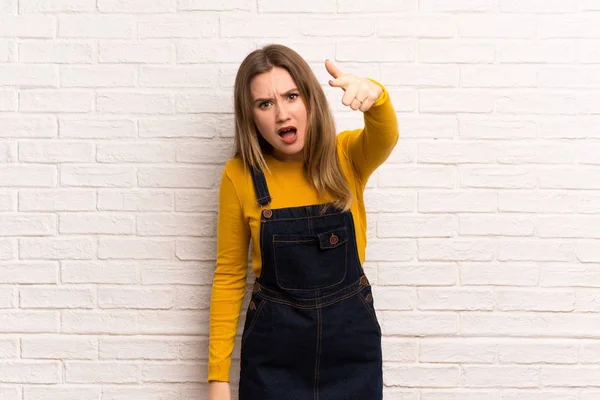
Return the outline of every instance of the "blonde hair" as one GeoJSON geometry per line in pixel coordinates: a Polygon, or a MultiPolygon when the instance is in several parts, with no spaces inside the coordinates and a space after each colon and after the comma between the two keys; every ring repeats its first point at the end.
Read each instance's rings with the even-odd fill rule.
{"type": "Polygon", "coordinates": [[[317,79],[307,63],[298,53],[283,45],[271,44],[250,53],[242,62],[237,73],[234,88],[234,103],[235,125],[234,153],[236,157],[241,157],[246,166],[264,171],[268,169],[263,155],[272,153],[273,148],[259,133],[254,121],[253,104],[250,88],[251,81],[255,76],[269,71],[275,67],[283,68],[290,74],[299,91],[307,110],[307,128],[303,150],[304,170],[307,178],[321,196],[326,192],[333,198],[332,202],[341,209],[348,210],[352,200],[350,190],[337,158],[335,122],[331,113],[324,93],[317,79]]]}

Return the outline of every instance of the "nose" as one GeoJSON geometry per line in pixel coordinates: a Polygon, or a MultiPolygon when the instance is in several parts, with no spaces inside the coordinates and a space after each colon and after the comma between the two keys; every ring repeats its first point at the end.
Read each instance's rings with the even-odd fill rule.
{"type": "Polygon", "coordinates": [[[286,105],[279,102],[276,106],[276,114],[277,122],[283,122],[288,120],[289,118],[289,114],[286,105]]]}

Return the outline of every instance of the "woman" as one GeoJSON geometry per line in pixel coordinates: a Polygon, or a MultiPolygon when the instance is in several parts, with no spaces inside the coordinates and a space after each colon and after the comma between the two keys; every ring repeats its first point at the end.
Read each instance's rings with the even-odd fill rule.
{"type": "Polygon", "coordinates": [[[343,104],[364,113],[365,127],[337,134],[324,92],[307,63],[295,51],[280,45],[270,45],[249,54],[239,68],[234,89],[235,127],[235,157],[228,161],[223,172],[220,189],[217,262],[211,301],[209,367],[210,400],[230,400],[229,372],[236,331],[246,284],[248,249],[252,239],[252,268],[256,278],[247,311],[241,345],[239,400],[319,399],[323,400],[382,399],[381,331],[375,312],[371,287],[362,267],[366,244],[366,217],[363,194],[368,178],[388,157],[398,140],[397,120],[387,90],[375,81],[343,73],[329,59],[324,65],[332,77],[330,85],[344,90],[343,104]]]}

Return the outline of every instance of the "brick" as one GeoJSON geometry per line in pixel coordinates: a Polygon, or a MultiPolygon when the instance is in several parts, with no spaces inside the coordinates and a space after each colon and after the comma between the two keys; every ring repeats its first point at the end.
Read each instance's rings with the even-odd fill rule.
{"type": "Polygon", "coordinates": [[[98,354],[98,347],[97,340],[93,338],[79,337],[42,336],[38,337],[25,337],[21,339],[21,350],[22,358],[45,359],[95,359],[98,354]]]}
{"type": "Polygon", "coordinates": [[[143,87],[181,87],[185,88],[194,87],[211,87],[218,78],[219,71],[217,66],[183,66],[171,67],[150,66],[146,67],[140,67],[139,74],[139,84],[143,87]]]}
{"type": "Polygon", "coordinates": [[[10,260],[16,258],[17,252],[14,241],[6,239],[1,239],[0,242],[0,260],[10,260]]]}
{"type": "Polygon", "coordinates": [[[134,284],[138,283],[137,263],[111,262],[105,262],[99,261],[95,262],[61,261],[61,279],[63,283],[75,283],[79,284],[84,283],[121,284],[134,284]]]}
{"type": "Polygon", "coordinates": [[[190,190],[182,191],[178,190],[175,194],[175,211],[180,212],[217,212],[218,208],[218,197],[217,190],[190,190]]]}
{"type": "Polygon", "coordinates": [[[497,207],[497,197],[495,193],[480,191],[454,191],[450,192],[438,191],[428,191],[418,193],[418,211],[424,213],[468,212],[472,213],[495,212],[497,207]]]}
{"type": "MultiPolygon", "coordinates": [[[[195,360],[201,359],[205,358],[201,356],[199,349],[205,348],[209,344],[208,338],[203,338],[199,340],[182,340],[179,347],[180,353],[179,358],[185,360],[195,360]]],[[[237,355],[233,355],[233,357],[238,358],[237,355]]]]}
{"type": "Polygon", "coordinates": [[[540,268],[541,286],[546,287],[600,287],[600,265],[596,264],[566,263],[543,263],[540,268]]]}
{"type": "Polygon", "coordinates": [[[138,322],[139,332],[143,334],[164,335],[195,335],[208,324],[209,316],[208,311],[199,311],[195,310],[191,311],[157,311],[145,310],[138,313],[138,322]]]}
{"type": "Polygon", "coordinates": [[[480,113],[490,113],[495,110],[496,97],[493,93],[489,93],[466,89],[455,90],[449,89],[424,89],[419,94],[419,111],[425,113],[455,113],[459,112],[480,113]]]}
{"type": "Polygon", "coordinates": [[[232,95],[229,91],[217,91],[198,90],[190,92],[186,90],[175,94],[175,109],[177,113],[226,113],[231,111],[232,95]]]}
{"type": "Polygon", "coordinates": [[[494,163],[496,159],[496,147],[491,144],[474,142],[458,141],[443,141],[423,141],[419,143],[417,159],[419,163],[461,164],[468,163],[494,163]]]}
{"type": "Polygon", "coordinates": [[[9,112],[16,111],[17,107],[17,93],[10,91],[0,90],[0,111],[4,111],[9,112]]]}
{"type": "MultiPolygon", "coordinates": [[[[241,39],[224,39],[226,40],[218,39],[214,40],[182,40],[176,42],[176,57],[177,63],[233,63],[231,62],[239,63],[252,51],[256,49],[256,44],[252,41],[241,39]]],[[[296,46],[294,50],[299,51],[296,46]]]]}
{"type": "Polygon", "coordinates": [[[458,331],[458,316],[449,314],[430,313],[426,314],[421,314],[402,312],[389,311],[383,313],[383,317],[381,320],[384,334],[388,335],[411,336],[420,336],[443,335],[456,334],[458,331]]]}
{"type": "Polygon", "coordinates": [[[104,66],[106,65],[95,65],[93,66],[61,66],[60,75],[61,73],[61,87],[68,88],[112,87],[133,87],[135,84],[135,79],[136,71],[134,66],[118,65],[104,66]]]}
{"type": "Polygon", "coordinates": [[[105,309],[169,309],[173,308],[175,301],[175,291],[172,289],[137,289],[133,288],[129,289],[113,288],[98,288],[98,307],[105,309]]]}
{"type": "Polygon", "coordinates": [[[109,13],[163,13],[174,12],[176,8],[177,0],[154,1],[142,0],[98,0],[97,5],[99,11],[109,13]]]}
{"type": "Polygon", "coordinates": [[[554,311],[561,312],[574,310],[575,297],[573,293],[569,291],[532,291],[502,290],[497,292],[498,300],[498,309],[502,311],[554,311]]]}
{"type": "Polygon", "coordinates": [[[468,342],[463,339],[432,339],[421,341],[419,348],[419,361],[423,363],[464,363],[487,364],[492,364],[496,362],[497,354],[497,345],[493,340],[487,339],[470,339],[468,342]]]}
{"type": "Polygon", "coordinates": [[[539,187],[545,189],[600,189],[600,171],[594,168],[578,167],[562,167],[559,169],[545,169],[539,172],[539,187]]]}
{"type": "MultiPolygon", "coordinates": [[[[524,15],[504,15],[491,14],[481,14],[463,15],[458,18],[458,32],[461,37],[472,38],[533,38],[536,34],[537,19],[533,17],[524,15]],[[511,29],[506,29],[507,26],[511,26],[511,29]]],[[[481,0],[489,2],[488,0],[481,0]]]]}
{"type": "Polygon", "coordinates": [[[216,235],[216,220],[215,216],[211,214],[199,215],[192,215],[188,214],[182,215],[167,215],[159,214],[153,215],[138,215],[136,220],[137,234],[141,236],[207,236],[211,237],[216,235]]]}
{"type": "MultiPolygon", "coordinates": [[[[58,312],[50,311],[29,311],[19,310],[15,312],[11,311],[0,311],[0,332],[5,333],[49,333],[58,332],[59,326],[59,316],[58,312]]],[[[3,367],[0,365],[0,377],[0,382],[7,382],[3,378],[5,379],[7,371],[3,371],[3,367]]]]}
{"type": "Polygon", "coordinates": [[[578,48],[582,48],[584,45],[580,43],[576,46],[568,40],[553,39],[539,40],[503,40],[498,46],[497,59],[503,63],[540,63],[563,64],[574,63],[578,56],[583,60],[592,58],[577,52],[578,48]]]}
{"type": "Polygon", "coordinates": [[[0,361],[0,383],[18,383],[41,384],[55,384],[60,382],[60,363],[55,361],[42,362],[26,361],[0,361]]]}
{"type": "Polygon", "coordinates": [[[11,211],[15,209],[15,205],[14,207],[13,204],[16,204],[17,193],[13,193],[6,191],[7,192],[0,191],[0,211],[11,211]]]}
{"type": "Polygon", "coordinates": [[[65,211],[73,212],[78,211],[90,211],[95,210],[95,192],[88,190],[78,190],[74,189],[64,190],[51,190],[25,189],[19,191],[19,211],[46,211],[50,212],[65,211]]]}
{"type": "Polygon", "coordinates": [[[463,379],[466,387],[488,387],[492,388],[500,386],[516,387],[521,388],[537,388],[540,377],[540,371],[538,367],[530,366],[466,366],[463,370],[463,379]]]}
{"type": "Polygon", "coordinates": [[[74,260],[83,260],[92,259],[95,254],[95,247],[91,239],[79,238],[70,238],[66,237],[54,238],[53,237],[37,239],[33,238],[19,240],[19,253],[21,259],[35,260],[36,259],[63,260],[67,259],[74,260]]]}
{"type": "Polygon", "coordinates": [[[379,17],[377,21],[377,33],[379,37],[412,37],[416,36],[420,38],[450,38],[454,36],[456,32],[456,24],[455,20],[451,15],[431,14],[410,14],[408,15],[400,15],[396,17],[379,17]]]}
{"type": "Polygon", "coordinates": [[[49,214],[37,214],[29,213],[25,215],[20,214],[2,213],[0,216],[0,236],[6,237],[11,236],[50,236],[56,234],[57,228],[56,216],[49,214]]]}
{"type": "Polygon", "coordinates": [[[598,244],[594,242],[581,242],[576,244],[575,249],[576,254],[579,261],[584,262],[600,262],[600,252],[598,248],[598,244]]]}
{"type": "Polygon", "coordinates": [[[0,186],[6,187],[21,187],[25,188],[29,187],[46,188],[54,187],[56,185],[57,177],[56,166],[37,166],[15,165],[13,166],[3,166],[0,170],[0,186]]]}
{"type": "Polygon", "coordinates": [[[89,310],[66,310],[61,312],[61,333],[98,334],[115,334],[124,335],[137,333],[136,314],[130,312],[118,311],[113,312],[89,310]]]}
{"type": "Polygon", "coordinates": [[[592,216],[571,216],[538,216],[536,223],[536,232],[539,237],[552,238],[600,238],[600,231],[597,225],[599,221],[598,217],[592,216]]]}
{"type": "MultiPolygon", "coordinates": [[[[145,385],[142,387],[119,385],[121,386],[112,387],[104,386],[102,389],[102,400],[128,400],[138,398],[142,398],[146,400],[166,400],[178,398],[180,389],[171,387],[154,387],[149,385],[145,385]]],[[[204,397],[198,396],[196,397],[189,397],[190,400],[204,397]]],[[[186,397],[182,397],[182,399],[189,399],[186,397]]]]}
{"type": "Polygon", "coordinates": [[[448,216],[406,215],[408,216],[389,214],[380,214],[377,226],[377,236],[382,238],[399,237],[450,237],[454,235],[458,227],[456,218],[452,216],[448,216]],[[399,231],[398,227],[403,227],[399,231]]]}
{"type": "Polygon", "coordinates": [[[33,284],[56,283],[57,281],[58,262],[47,261],[41,262],[7,261],[4,262],[0,261],[0,283],[21,284],[33,284]]]}
{"type": "Polygon", "coordinates": [[[129,93],[125,92],[113,93],[106,92],[97,94],[97,111],[100,113],[111,113],[122,114],[126,113],[133,114],[172,114],[174,110],[173,96],[168,93],[129,93]]]}
{"type": "Polygon", "coordinates": [[[61,185],[67,187],[133,187],[136,181],[135,171],[133,167],[125,166],[89,166],[67,165],[61,168],[61,185]]]}
{"type": "Polygon", "coordinates": [[[24,389],[24,400],[51,400],[55,399],[68,400],[97,400],[102,392],[102,387],[80,387],[62,384],[57,386],[43,386],[39,385],[35,386],[26,386],[24,389]]]}
{"type": "Polygon", "coordinates": [[[67,361],[65,364],[65,382],[70,383],[94,383],[98,384],[109,383],[135,383],[139,382],[140,366],[136,364],[128,363],[105,362],[91,361],[67,361]]]}
{"type": "Polygon", "coordinates": [[[559,0],[528,0],[524,1],[512,0],[500,0],[499,4],[500,8],[500,11],[506,12],[525,13],[532,12],[555,13],[567,13],[580,11],[577,3],[566,3],[559,0]]]}
{"type": "Polygon", "coordinates": [[[143,40],[145,41],[132,42],[114,41],[100,42],[98,46],[98,59],[100,63],[150,63],[154,64],[169,63],[171,59],[171,46],[169,42],[163,41],[159,41],[143,40]]]}
{"type": "Polygon", "coordinates": [[[493,311],[496,301],[494,292],[488,290],[466,289],[424,289],[422,288],[418,290],[418,302],[417,309],[422,310],[434,310],[438,311],[449,310],[457,311],[472,310],[486,310],[493,311]]]}
{"type": "Polygon", "coordinates": [[[99,341],[99,358],[102,360],[108,360],[112,359],[121,360],[175,360],[179,358],[179,342],[173,339],[151,338],[101,338],[99,341]]]}
{"type": "Polygon", "coordinates": [[[460,279],[462,285],[478,285],[485,286],[489,285],[502,286],[537,286],[539,281],[539,267],[534,264],[524,262],[518,263],[461,263],[460,270],[460,279]]]}
{"type": "Polygon", "coordinates": [[[140,167],[138,170],[138,186],[143,187],[182,188],[212,188],[218,186],[218,181],[220,178],[220,169],[212,167],[140,167]]]}
{"type": "Polygon", "coordinates": [[[19,95],[19,110],[22,112],[54,112],[77,113],[88,113],[92,111],[93,107],[93,94],[85,92],[61,91],[35,91],[22,91],[19,95]]]}
{"type": "Polygon", "coordinates": [[[418,245],[418,256],[419,260],[436,261],[490,261],[494,258],[496,247],[495,243],[488,241],[448,238],[450,239],[420,239],[418,245]]]}
{"type": "Polygon", "coordinates": [[[517,95],[502,97],[498,99],[497,107],[497,111],[502,114],[562,114],[567,115],[576,113],[576,100],[575,96],[569,94],[551,93],[522,93],[517,95]]]}
{"type": "Polygon", "coordinates": [[[241,10],[250,11],[255,3],[251,0],[224,0],[219,2],[215,2],[211,0],[178,0],[178,10],[195,11],[220,11],[241,10]]]}
{"type": "MultiPolygon", "coordinates": [[[[598,47],[600,40],[594,39],[578,39],[573,47],[573,42],[570,40],[564,40],[567,44],[572,45],[572,50],[576,55],[576,59],[572,61],[569,59],[565,60],[568,62],[572,62],[576,61],[583,64],[587,64],[589,63],[594,64],[600,62],[600,51],[598,47]]],[[[543,42],[552,41],[547,39],[543,42]]]]}
{"type": "Polygon", "coordinates": [[[343,36],[346,37],[368,37],[376,34],[376,20],[360,17],[357,18],[353,17],[330,18],[307,16],[299,27],[300,35],[308,37],[320,37],[318,38],[343,36]]]}
{"type": "MultiPolygon", "coordinates": [[[[173,195],[169,192],[164,191],[130,190],[125,191],[117,190],[99,190],[98,195],[98,209],[105,211],[171,211],[174,207],[173,195]]],[[[192,210],[176,210],[177,211],[194,211],[192,210]]]]}
{"type": "Polygon", "coordinates": [[[458,223],[459,227],[458,231],[460,236],[532,236],[537,233],[536,228],[535,220],[531,218],[507,215],[498,216],[496,215],[460,215],[458,223]]]}
{"type": "Polygon", "coordinates": [[[407,139],[418,138],[450,138],[455,137],[458,131],[458,126],[456,118],[447,116],[429,115],[422,115],[414,117],[407,116],[403,118],[403,137],[407,139]]]}
{"type": "Polygon", "coordinates": [[[292,0],[257,0],[258,13],[294,13],[292,12],[301,13],[334,13],[342,7],[338,6],[336,0],[330,0],[320,1],[310,0],[303,3],[299,3],[292,0]]]}
{"type": "Polygon", "coordinates": [[[382,339],[383,355],[383,361],[394,361],[406,363],[416,363],[418,358],[418,349],[416,344],[403,339],[387,338],[382,339]]]}
{"type": "Polygon", "coordinates": [[[498,0],[457,0],[450,3],[443,0],[421,0],[420,5],[420,10],[431,13],[444,12],[469,12],[498,11],[498,0]]]}
{"type": "Polygon", "coordinates": [[[379,186],[382,188],[452,188],[456,179],[456,174],[454,168],[446,166],[441,167],[435,166],[424,166],[418,167],[406,166],[387,166],[383,165],[380,169],[378,178],[379,186]]]}
{"type": "MultiPolygon", "coordinates": [[[[23,65],[5,64],[0,66],[0,86],[37,87],[58,87],[58,71],[57,67],[48,65],[23,65]]],[[[20,97],[24,93],[20,92],[20,97]]],[[[0,27],[2,23],[0,19],[0,27]]]]}
{"type": "Polygon", "coordinates": [[[60,15],[58,27],[59,25],[58,36],[61,38],[75,38],[79,39],[90,38],[96,38],[101,39],[105,38],[114,39],[133,39],[135,22],[131,17],[111,16],[81,15],[60,15]]]}
{"type": "Polygon", "coordinates": [[[460,74],[461,78],[460,83],[461,87],[468,88],[472,87],[477,88],[493,88],[498,87],[513,88],[537,87],[540,79],[539,72],[539,67],[527,65],[510,66],[504,65],[462,65],[460,74]]]}
{"type": "Polygon", "coordinates": [[[175,143],[164,141],[146,141],[130,142],[112,141],[109,143],[99,143],[97,146],[97,161],[109,163],[167,163],[176,161],[176,154],[175,143]]]}
{"type": "Polygon", "coordinates": [[[16,53],[15,50],[16,46],[14,41],[6,39],[0,39],[0,62],[5,63],[12,61],[16,53]]]}
{"type": "Polygon", "coordinates": [[[94,0],[19,0],[19,14],[40,13],[51,13],[74,12],[94,12],[96,9],[94,0]]]}
{"type": "Polygon", "coordinates": [[[139,133],[140,137],[182,137],[205,138],[211,138],[217,136],[220,132],[224,133],[230,130],[233,131],[232,121],[219,115],[204,114],[201,116],[193,116],[170,118],[172,117],[165,117],[158,120],[141,118],[139,121],[139,133]]]}
{"type": "Polygon", "coordinates": [[[201,287],[197,286],[187,286],[185,287],[179,287],[176,289],[175,300],[175,307],[178,309],[190,309],[194,310],[201,309],[210,309],[211,287],[209,286],[205,286],[201,287]]]}
{"type": "Polygon", "coordinates": [[[578,362],[579,345],[574,342],[562,340],[543,340],[537,339],[531,340],[527,339],[518,341],[502,342],[497,344],[498,360],[504,364],[511,364],[515,363],[520,364],[548,363],[573,364],[578,362]]]}
{"type": "Polygon", "coordinates": [[[135,221],[133,216],[111,214],[105,213],[69,213],[60,215],[60,234],[100,234],[107,235],[130,234],[134,233],[135,227],[135,221]]]}
{"type": "Polygon", "coordinates": [[[192,240],[184,239],[176,240],[176,257],[181,260],[187,261],[191,260],[208,261],[213,261],[216,253],[216,242],[212,239],[196,239],[192,240]]]}
{"type": "Polygon", "coordinates": [[[551,38],[600,38],[600,31],[598,28],[598,17],[593,14],[587,13],[585,14],[574,14],[559,17],[555,16],[546,16],[538,18],[537,27],[538,37],[542,39],[551,38]]]}
{"type": "Polygon", "coordinates": [[[199,285],[205,283],[204,278],[211,273],[208,262],[204,268],[198,268],[198,263],[193,262],[191,263],[181,263],[184,265],[172,265],[168,263],[162,264],[158,266],[146,266],[141,269],[141,280],[143,284],[152,285],[158,284],[173,285],[199,285]]]}
{"type": "Polygon", "coordinates": [[[427,65],[385,64],[381,66],[381,79],[389,85],[430,87],[457,87],[459,84],[459,67],[454,65],[427,65]]]}
{"type": "Polygon", "coordinates": [[[164,364],[146,363],[142,366],[141,375],[142,382],[180,383],[181,382],[203,382],[204,378],[203,378],[207,373],[207,367],[206,363],[199,364],[193,363],[172,363],[164,364]]]}
{"type": "Polygon", "coordinates": [[[232,157],[231,151],[232,145],[229,141],[179,141],[177,144],[177,162],[196,163],[205,163],[210,164],[214,163],[223,164],[232,157]]]}
{"type": "Polygon", "coordinates": [[[574,366],[542,366],[540,372],[540,381],[542,386],[557,387],[572,387],[593,386],[597,386],[597,382],[596,378],[600,370],[597,366],[588,366],[584,367],[574,366]]]}
{"type": "Polygon", "coordinates": [[[413,260],[416,253],[416,243],[414,240],[390,239],[381,239],[379,240],[370,240],[370,245],[366,250],[366,259],[373,262],[376,261],[406,261],[413,260]]]}
{"type": "MultiPolygon", "coordinates": [[[[0,359],[9,359],[18,358],[19,348],[19,343],[18,339],[12,339],[9,338],[0,340],[0,359]]],[[[0,395],[2,395],[1,389],[0,391],[0,395]]]]}
{"type": "Polygon", "coordinates": [[[562,144],[538,143],[536,144],[502,144],[498,146],[498,162],[502,163],[513,164],[570,164],[575,162],[577,156],[575,147],[568,144],[562,144]]]}
{"type": "Polygon", "coordinates": [[[374,41],[373,39],[360,39],[351,41],[346,40],[338,42],[336,53],[336,61],[343,61],[368,62],[411,62],[415,60],[417,53],[417,46],[416,41],[409,39],[382,39],[374,41]]]}
{"type": "MultiPolygon", "coordinates": [[[[48,16],[0,16],[0,37],[37,38],[54,38],[56,34],[56,21],[54,17],[48,16]]],[[[22,65],[18,68],[26,69],[22,65]]]]}
{"type": "Polygon", "coordinates": [[[106,139],[121,138],[131,138],[135,136],[135,129],[134,122],[130,120],[95,119],[71,120],[60,118],[60,136],[68,138],[106,139]]]}
{"type": "MultiPolygon", "coordinates": [[[[600,195],[594,194],[582,193],[580,195],[571,197],[572,200],[575,197],[576,205],[576,210],[578,213],[589,214],[593,214],[600,213],[600,195]]],[[[575,210],[575,208],[572,209],[575,210]]]]}
{"type": "Polygon", "coordinates": [[[418,60],[423,63],[438,63],[442,64],[451,63],[460,63],[464,64],[477,63],[489,63],[495,61],[496,46],[493,41],[476,39],[464,39],[439,39],[431,40],[427,39],[419,40],[418,45],[418,60]]]}
{"type": "MultiPolygon", "coordinates": [[[[18,302],[17,299],[17,292],[11,287],[4,287],[0,286],[0,309],[6,309],[15,308],[18,302]]],[[[2,358],[2,343],[0,340],[0,358],[2,358]]]]}
{"type": "Polygon", "coordinates": [[[62,140],[60,141],[21,141],[19,144],[19,160],[22,162],[47,163],[84,162],[93,162],[94,156],[94,148],[93,143],[87,142],[71,142],[62,140]]]}
{"type": "MultiPolygon", "coordinates": [[[[188,17],[180,16],[175,17],[167,16],[156,16],[141,18],[138,21],[138,38],[142,39],[159,38],[204,38],[217,37],[219,32],[219,19],[216,13],[213,15],[188,17]]],[[[223,16],[221,21],[227,17],[223,16]]]]}
{"type": "Polygon", "coordinates": [[[512,189],[530,189],[536,187],[538,177],[536,171],[529,168],[517,167],[498,167],[490,166],[483,167],[459,166],[460,186],[464,188],[489,188],[512,189]]]}
{"type": "Polygon", "coordinates": [[[142,260],[159,259],[166,260],[174,258],[175,245],[173,240],[165,239],[135,238],[136,239],[116,238],[100,238],[98,245],[98,259],[131,259],[142,260]]]}
{"type": "Polygon", "coordinates": [[[526,241],[511,241],[503,242],[498,244],[498,260],[503,261],[574,261],[575,257],[575,247],[570,243],[560,241],[544,240],[528,240],[526,241]]]}
{"type": "Polygon", "coordinates": [[[491,117],[485,119],[459,118],[459,126],[460,136],[469,139],[525,139],[537,137],[537,127],[535,122],[524,119],[515,120],[509,119],[499,119],[491,117]]]}

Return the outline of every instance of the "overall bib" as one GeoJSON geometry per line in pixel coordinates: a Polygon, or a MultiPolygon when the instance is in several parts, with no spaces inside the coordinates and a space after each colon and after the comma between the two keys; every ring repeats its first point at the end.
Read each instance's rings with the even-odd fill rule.
{"type": "MultiPolygon", "coordinates": [[[[357,249],[353,219],[350,212],[343,212],[328,203],[324,214],[320,205],[274,209],[264,208],[261,214],[260,239],[262,266],[260,277],[256,279],[248,308],[242,337],[239,400],[382,400],[382,366],[381,331],[374,308],[371,287],[360,262],[357,249]]],[[[265,207],[271,200],[263,172],[251,169],[258,205],[265,207]]]]}

